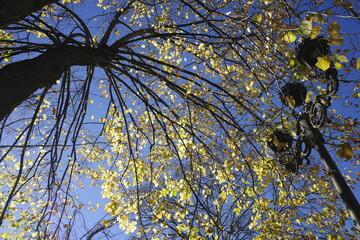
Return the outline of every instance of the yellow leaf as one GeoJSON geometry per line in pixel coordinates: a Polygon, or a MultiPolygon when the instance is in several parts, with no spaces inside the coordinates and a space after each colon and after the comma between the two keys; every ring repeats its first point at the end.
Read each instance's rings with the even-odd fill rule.
{"type": "Polygon", "coordinates": [[[312,29],[312,25],[311,21],[305,20],[304,19],[301,23],[300,28],[299,26],[300,33],[307,36],[311,34],[312,29]]]}
{"type": "Polygon", "coordinates": [[[329,57],[323,56],[325,57],[317,57],[317,61],[318,60],[316,64],[316,68],[317,67],[322,70],[325,71],[329,68],[330,68],[331,63],[328,58],[329,57]]]}
{"type": "Polygon", "coordinates": [[[311,35],[310,33],[310,38],[313,39],[317,37],[320,33],[322,30],[323,29],[319,26],[312,26],[311,35]]]}
{"type": "Polygon", "coordinates": [[[335,63],[335,68],[337,69],[341,69],[342,67],[343,66],[339,63],[335,63]]]}
{"type": "Polygon", "coordinates": [[[347,159],[345,160],[350,160],[354,155],[354,153],[350,144],[349,143],[345,143],[343,144],[342,144],[340,148],[336,153],[336,155],[340,158],[347,159]]]}
{"type": "Polygon", "coordinates": [[[126,234],[129,234],[135,232],[135,231],[137,228],[137,223],[134,221],[130,221],[132,222],[128,222],[128,223],[124,225],[126,226],[125,229],[124,228],[126,234]]]}
{"type": "Polygon", "coordinates": [[[344,63],[348,62],[348,60],[344,54],[335,54],[334,56],[336,60],[338,60],[340,62],[346,62],[344,63]]]}
{"type": "Polygon", "coordinates": [[[354,92],[352,95],[352,97],[356,98],[360,98],[360,92],[354,92]]]}
{"type": "Polygon", "coordinates": [[[31,237],[36,238],[38,234],[37,232],[33,232],[35,233],[31,233],[31,237]]]}
{"type": "Polygon", "coordinates": [[[261,22],[262,20],[262,15],[260,14],[255,14],[252,19],[253,19],[253,21],[257,22],[261,22]]]}
{"type": "Polygon", "coordinates": [[[360,70],[360,57],[358,60],[357,58],[356,65],[356,69],[359,70],[360,70]]]}
{"type": "Polygon", "coordinates": [[[296,104],[296,102],[293,96],[289,95],[290,96],[286,96],[286,102],[289,107],[293,109],[295,108],[296,104]]]}
{"type": "Polygon", "coordinates": [[[296,62],[295,63],[295,59],[290,59],[288,63],[290,66],[294,66],[296,62]]]}
{"type": "Polygon", "coordinates": [[[311,101],[311,97],[313,93],[312,91],[309,91],[306,96],[305,102],[308,103],[311,101]]]}
{"type": "Polygon", "coordinates": [[[295,41],[296,39],[296,34],[294,32],[290,31],[291,32],[287,32],[284,36],[283,38],[286,42],[290,43],[295,41]]]}
{"type": "Polygon", "coordinates": [[[124,112],[125,114],[128,113],[132,113],[133,110],[130,108],[128,110],[127,108],[124,112]]]}
{"type": "Polygon", "coordinates": [[[270,3],[270,1],[268,0],[260,0],[260,2],[262,2],[266,5],[270,3]]]}

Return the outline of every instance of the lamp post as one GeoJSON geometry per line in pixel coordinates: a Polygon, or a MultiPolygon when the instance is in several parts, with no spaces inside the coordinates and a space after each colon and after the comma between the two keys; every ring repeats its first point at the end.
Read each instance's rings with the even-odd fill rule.
{"type": "MultiPolygon", "coordinates": [[[[360,205],[334,161],[325,146],[324,138],[319,130],[325,123],[329,122],[327,115],[327,109],[330,105],[332,96],[334,96],[338,90],[339,82],[337,76],[337,70],[332,67],[321,73],[327,81],[327,90],[325,94],[318,95],[315,100],[305,105],[305,109],[304,113],[296,114],[297,118],[298,138],[294,153],[295,155],[292,168],[286,168],[295,173],[297,173],[299,165],[301,165],[303,160],[309,156],[312,148],[315,148],[319,154],[320,158],[324,164],[329,175],[343,202],[351,217],[355,223],[358,230],[360,230],[360,205]]],[[[311,69],[314,69],[317,57],[330,54],[330,49],[326,41],[322,36],[317,39],[306,39],[298,48],[298,60],[306,65],[311,69]]],[[[281,89],[280,98],[283,103],[293,108],[301,105],[305,103],[306,86],[296,83],[288,83],[281,89]]]]}
{"type": "Polygon", "coordinates": [[[318,129],[313,127],[307,115],[301,115],[298,120],[298,123],[302,130],[307,141],[311,142],[311,147],[315,148],[319,152],[320,158],[324,164],[334,185],[338,192],[346,208],[349,212],[351,217],[355,223],[357,228],[360,230],[360,206],[358,201],[354,195],[334,161],[324,145],[324,139],[318,129]]]}

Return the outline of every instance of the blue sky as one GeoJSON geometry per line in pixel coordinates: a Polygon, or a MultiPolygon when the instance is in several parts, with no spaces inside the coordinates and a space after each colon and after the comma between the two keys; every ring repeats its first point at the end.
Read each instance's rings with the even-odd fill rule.
{"type": "MultiPolygon", "coordinates": [[[[96,79],[94,79],[93,93],[89,98],[94,100],[94,104],[89,104],[89,108],[86,116],[84,128],[89,129],[90,132],[97,132],[101,126],[97,120],[104,115],[107,105],[102,97],[102,90],[96,90],[101,80],[106,80],[106,76],[100,70],[96,72],[96,79]],[[101,108],[97,107],[102,104],[101,108]]],[[[95,223],[102,219],[105,213],[101,209],[108,200],[102,198],[100,192],[102,191],[97,187],[92,188],[85,188],[85,190],[79,188],[74,192],[79,194],[79,199],[83,202],[91,201],[94,204],[99,202],[102,206],[98,211],[86,210],[83,211],[83,218],[89,223],[95,223]]],[[[354,84],[351,83],[346,85],[341,83],[339,93],[341,97],[340,99],[334,99],[331,108],[334,108],[338,114],[345,116],[354,117],[358,116],[360,108],[352,106],[348,106],[346,102],[346,97],[352,90],[354,84]]],[[[93,18],[87,19],[87,25],[88,24],[93,36],[99,34],[101,39],[101,28],[107,26],[107,23],[112,17],[107,18],[96,17],[96,22],[93,18]]],[[[94,7],[95,0],[85,4],[85,7],[80,5],[79,9],[74,8],[79,11],[79,15],[84,17],[85,20],[88,16],[93,16],[101,13],[98,8],[94,7]]],[[[345,32],[357,33],[360,27],[358,22],[345,20],[344,19],[339,21],[340,24],[345,32]]],[[[350,74],[345,74],[341,69],[339,73],[343,76],[344,80],[359,81],[359,76],[358,72],[354,71],[350,74]]],[[[334,156],[334,160],[338,162],[340,168],[348,167],[349,168],[353,168],[353,164],[350,163],[336,157],[335,156],[335,152],[330,152],[334,156]]],[[[360,190],[358,187],[354,192],[358,199],[360,198],[360,190]]],[[[349,40],[345,37],[345,45],[340,48],[346,48],[349,44],[349,40]]],[[[354,51],[355,55],[350,57],[359,58],[359,51],[354,51]]],[[[88,180],[83,182],[85,186],[89,184],[88,180]]],[[[119,26],[119,31],[123,34],[123,29],[119,26]]],[[[80,72],[77,77],[82,78],[82,73],[80,72]]],[[[354,171],[360,171],[359,168],[355,168],[354,171]]],[[[64,31],[69,31],[70,29],[64,28],[64,31]]],[[[355,152],[359,157],[359,151],[355,152]]],[[[117,229],[116,225],[113,229],[117,229]]],[[[332,47],[333,50],[336,47],[332,47]]]]}

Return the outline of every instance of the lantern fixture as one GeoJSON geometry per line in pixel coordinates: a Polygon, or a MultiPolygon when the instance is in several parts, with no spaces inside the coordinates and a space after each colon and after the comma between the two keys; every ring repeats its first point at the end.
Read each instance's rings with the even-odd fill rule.
{"type": "Polygon", "coordinates": [[[281,88],[281,91],[279,95],[282,103],[292,108],[294,108],[303,105],[305,102],[307,91],[306,87],[303,83],[297,82],[290,82],[281,88]]]}
{"type": "Polygon", "coordinates": [[[318,61],[318,57],[326,56],[331,54],[330,49],[330,47],[327,40],[322,36],[315,37],[317,38],[312,39],[309,37],[303,40],[303,42],[298,46],[297,51],[297,59],[301,62],[307,65],[311,68],[314,68],[316,64],[318,61]]]}
{"type": "Polygon", "coordinates": [[[292,146],[293,138],[289,133],[286,133],[280,130],[275,130],[275,132],[270,136],[270,140],[267,143],[268,147],[274,151],[276,153],[284,152],[290,148],[292,146]]]}

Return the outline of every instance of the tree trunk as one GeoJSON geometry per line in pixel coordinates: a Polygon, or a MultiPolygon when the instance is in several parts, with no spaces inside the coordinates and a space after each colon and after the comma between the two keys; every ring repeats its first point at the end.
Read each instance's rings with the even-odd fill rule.
{"type": "Polygon", "coordinates": [[[0,28],[2,28],[8,25],[19,21],[27,16],[32,13],[40,10],[45,6],[48,4],[57,2],[57,0],[0,0],[0,28]]]}
{"type": "Polygon", "coordinates": [[[0,121],[13,111],[15,107],[24,101],[38,89],[53,85],[61,76],[64,71],[68,68],[75,65],[90,66],[99,65],[104,66],[110,61],[114,54],[108,47],[99,48],[81,47],[62,45],[48,50],[35,58],[21,61],[10,64],[0,69],[0,121]]]}

